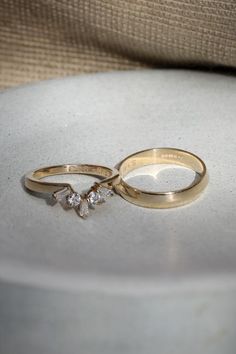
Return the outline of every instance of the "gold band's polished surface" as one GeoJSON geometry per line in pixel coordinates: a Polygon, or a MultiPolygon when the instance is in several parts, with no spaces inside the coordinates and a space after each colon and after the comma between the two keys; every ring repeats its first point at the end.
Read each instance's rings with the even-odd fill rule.
{"type": "Polygon", "coordinates": [[[63,165],[51,166],[38,169],[30,172],[25,175],[25,187],[33,192],[46,193],[50,193],[57,201],[61,203],[64,208],[73,208],[78,212],[81,217],[87,217],[89,212],[89,207],[94,208],[95,205],[105,202],[106,198],[112,195],[113,184],[119,179],[118,171],[114,168],[109,168],[104,166],[81,164],[67,164],[63,165]],[[75,192],[71,184],[64,182],[54,182],[42,180],[46,177],[57,175],[63,175],[65,174],[78,174],[94,176],[100,179],[99,183],[95,183],[88,191],[82,194],[75,192]]]}
{"type": "Polygon", "coordinates": [[[203,161],[195,155],[187,151],[173,148],[154,148],[134,153],[127,157],[116,166],[120,175],[120,181],[115,187],[116,192],[122,196],[123,198],[132,203],[143,207],[154,208],[170,208],[180,206],[189,203],[197,198],[207,185],[208,179],[206,167],[203,161]],[[130,185],[124,181],[125,176],[130,172],[140,167],[147,165],[151,165],[154,164],[173,164],[185,167],[195,171],[196,177],[192,184],[181,190],[162,192],[153,192],[139,189],[130,185]]]}
{"type": "Polygon", "coordinates": [[[64,188],[68,188],[73,191],[71,184],[62,182],[58,183],[45,181],[42,180],[43,178],[55,175],[70,174],[78,174],[89,175],[97,177],[103,180],[99,183],[106,187],[111,187],[119,175],[117,170],[114,168],[109,168],[104,166],[81,164],[67,164],[63,165],[51,166],[38,169],[30,172],[25,175],[25,185],[29,190],[37,192],[46,193],[52,193],[64,188]]]}

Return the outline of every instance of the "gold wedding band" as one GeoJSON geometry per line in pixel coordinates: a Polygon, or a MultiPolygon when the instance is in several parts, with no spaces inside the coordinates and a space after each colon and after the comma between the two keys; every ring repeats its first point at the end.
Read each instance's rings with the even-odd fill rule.
{"type": "Polygon", "coordinates": [[[63,165],[44,167],[27,173],[25,177],[25,187],[34,192],[45,193],[49,193],[65,208],[74,208],[83,219],[89,215],[89,207],[93,208],[98,204],[105,202],[107,198],[113,194],[112,191],[113,185],[119,177],[118,171],[114,168],[110,168],[96,165],[78,164],[67,164],[63,165]],[[99,183],[95,183],[88,191],[82,194],[75,192],[71,184],[63,182],[54,182],[44,181],[43,178],[56,175],[61,175],[63,174],[78,174],[94,176],[100,179],[99,183]]]}
{"type": "Polygon", "coordinates": [[[120,175],[119,183],[115,185],[115,191],[128,201],[139,206],[150,208],[170,208],[180,206],[189,203],[199,197],[199,196],[206,186],[208,182],[208,179],[206,167],[203,161],[197,156],[187,151],[173,148],[154,148],[134,153],[127,157],[116,166],[120,175]],[[173,164],[182,166],[192,170],[196,173],[196,177],[191,185],[179,190],[163,192],[154,192],[138,189],[128,184],[124,179],[130,172],[140,167],[154,164],[173,164]]]}

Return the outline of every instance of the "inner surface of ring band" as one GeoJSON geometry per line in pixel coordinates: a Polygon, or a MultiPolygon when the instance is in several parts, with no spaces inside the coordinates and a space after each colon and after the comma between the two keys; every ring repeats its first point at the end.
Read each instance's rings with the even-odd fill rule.
{"type": "Polygon", "coordinates": [[[197,173],[200,174],[204,173],[204,164],[200,159],[193,155],[185,151],[174,149],[162,148],[164,149],[154,149],[140,152],[131,156],[125,160],[121,164],[119,171],[121,177],[125,177],[128,173],[138,168],[146,165],[159,164],[173,164],[182,166],[191,169],[197,173]]]}
{"type": "Polygon", "coordinates": [[[107,178],[112,176],[112,170],[108,168],[103,166],[98,166],[88,165],[82,164],[84,165],[68,165],[54,166],[43,168],[38,170],[33,173],[33,178],[40,180],[41,179],[49,176],[67,174],[83,174],[90,175],[102,178],[107,178]]]}

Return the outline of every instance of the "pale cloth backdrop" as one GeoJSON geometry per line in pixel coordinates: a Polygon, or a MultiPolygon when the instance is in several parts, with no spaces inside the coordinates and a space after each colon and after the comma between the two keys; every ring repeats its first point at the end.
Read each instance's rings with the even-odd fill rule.
{"type": "Polygon", "coordinates": [[[236,0],[230,0],[120,0],[7,0],[0,0],[0,87],[4,88],[28,82],[50,78],[81,73],[166,65],[175,66],[236,67],[236,0]]]}

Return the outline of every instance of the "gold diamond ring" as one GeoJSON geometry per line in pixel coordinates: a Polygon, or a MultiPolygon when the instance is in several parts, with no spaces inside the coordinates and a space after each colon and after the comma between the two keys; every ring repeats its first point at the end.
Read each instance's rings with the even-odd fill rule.
{"type": "Polygon", "coordinates": [[[198,197],[207,185],[208,179],[206,167],[203,161],[197,156],[187,151],[173,148],[154,148],[134,153],[127,157],[116,166],[120,175],[119,183],[114,186],[116,192],[122,196],[123,198],[132,203],[143,207],[152,208],[168,208],[180,206],[189,203],[198,197]],[[124,180],[128,173],[140,167],[147,165],[151,165],[154,164],[174,164],[189,168],[195,172],[196,176],[192,184],[182,189],[173,191],[161,192],[155,192],[139,189],[130,185],[124,180]]]}
{"type": "Polygon", "coordinates": [[[65,209],[74,208],[81,217],[86,218],[89,213],[89,208],[93,208],[98,204],[105,202],[107,198],[113,195],[113,185],[119,177],[118,171],[115,169],[97,165],[77,164],[67,164],[63,165],[44,167],[30,172],[25,175],[25,187],[33,192],[46,193],[51,194],[65,209]],[[71,185],[72,184],[61,182],[59,183],[42,180],[46,177],[57,175],[61,175],[63,174],[81,174],[94,176],[100,179],[99,183],[96,183],[83,194],[76,193],[71,185]]]}

